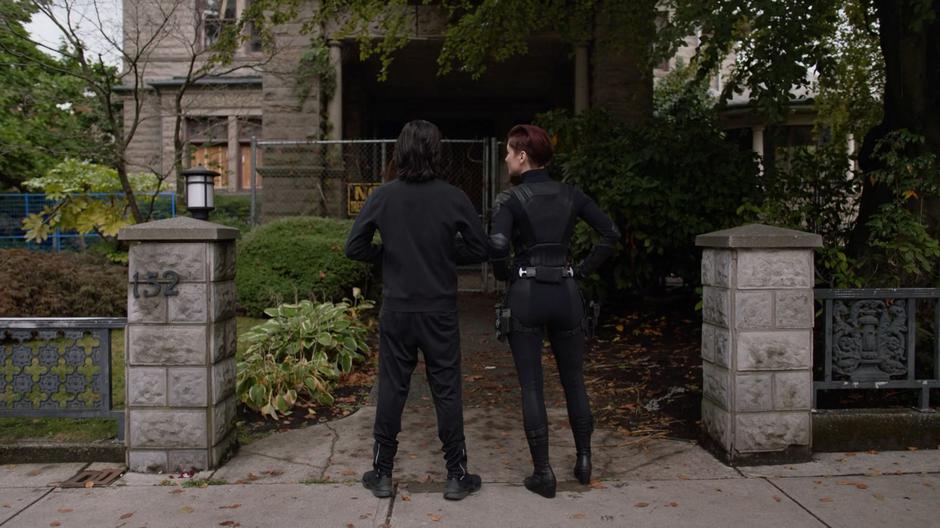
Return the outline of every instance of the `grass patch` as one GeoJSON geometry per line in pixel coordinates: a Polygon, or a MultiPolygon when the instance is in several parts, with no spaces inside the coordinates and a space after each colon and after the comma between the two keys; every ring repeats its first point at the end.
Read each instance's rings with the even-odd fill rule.
{"type": "Polygon", "coordinates": [[[182,488],[205,488],[209,486],[220,485],[225,485],[229,483],[225,480],[221,479],[190,479],[192,480],[187,480],[182,483],[182,488]]]}
{"type": "MultiPolygon", "coordinates": [[[[10,444],[19,441],[36,441],[70,443],[78,443],[91,442],[116,438],[117,434],[117,421],[103,418],[84,419],[60,418],[5,417],[0,419],[0,444],[10,444]]],[[[124,330],[113,330],[111,336],[111,361],[112,405],[114,409],[123,409],[125,398],[124,346],[124,330]]],[[[256,325],[262,323],[264,319],[238,317],[237,322],[239,335],[256,325]]],[[[239,340],[236,356],[239,359],[244,352],[245,345],[239,340]]]]}

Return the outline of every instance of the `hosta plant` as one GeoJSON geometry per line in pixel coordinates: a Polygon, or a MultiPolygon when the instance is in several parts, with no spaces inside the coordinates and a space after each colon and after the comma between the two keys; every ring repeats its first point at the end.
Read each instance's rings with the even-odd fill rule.
{"type": "Polygon", "coordinates": [[[367,329],[360,317],[362,312],[372,308],[372,303],[361,298],[358,291],[354,291],[354,301],[316,303],[306,299],[296,304],[284,304],[264,311],[271,318],[240,336],[248,343],[245,354],[237,366],[236,389],[239,399],[250,408],[275,419],[280,415],[289,415],[296,402],[332,404],[333,398],[331,393],[340,374],[350,372],[354,362],[363,358],[362,353],[368,351],[366,340],[367,329]]]}

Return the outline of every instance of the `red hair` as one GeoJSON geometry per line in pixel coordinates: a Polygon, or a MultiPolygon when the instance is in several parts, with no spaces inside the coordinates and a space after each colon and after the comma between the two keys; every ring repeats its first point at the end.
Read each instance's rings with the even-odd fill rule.
{"type": "Polygon", "coordinates": [[[527,155],[538,166],[543,166],[548,164],[551,160],[553,156],[553,148],[549,136],[545,130],[537,126],[531,125],[516,125],[510,131],[507,136],[507,145],[517,151],[524,151],[527,155]]]}

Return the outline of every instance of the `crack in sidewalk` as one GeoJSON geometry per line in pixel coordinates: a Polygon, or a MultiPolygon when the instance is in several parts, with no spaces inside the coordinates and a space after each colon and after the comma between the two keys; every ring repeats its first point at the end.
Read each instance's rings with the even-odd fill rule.
{"type": "Polygon", "coordinates": [[[760,477],[760,479],[765,481],[779,491],[790,500],[806,512],[820,523],[827,528],[832,528],[832,526],[826,522],[812,511],[776,484],[767,477],[760,477]]]}
{"type": "Polygon", "coordinates": [[[335,450],[339,437],[339,435],[335,429],[328,422],[324,424],[331,433],[332,434],[332,438],[329,455],[325,465],[324,466],[320,476],[321,481],[326,478],[326,474],[332,464],[335,452],[335,450]]]}

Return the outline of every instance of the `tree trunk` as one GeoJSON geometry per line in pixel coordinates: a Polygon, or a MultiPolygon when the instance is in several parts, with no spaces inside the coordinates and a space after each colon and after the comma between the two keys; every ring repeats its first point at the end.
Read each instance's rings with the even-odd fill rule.
{"type": "Polygon", "coordinates": [[[650,0],[637,0],[630,2],[612,0],[604,3],[595,15],[592,55],[592,75],[591,106],[608,111],[624,123],[635,125],[646,123],[652,115],[653,80],[649,57],[650,43],[655,37],[655,22],[656,14],[655,3],[650,0]],[[624,39],[625,28],[629,28],[633,34],[624,39]]]}
{"type": "MultiPolygon", "coordinates": [[[[859,153],[860,168],[865,175],[858,216],[849,242],[848,253],[856,257],[863,255],[868,246],[870,232],[867,223],[880,207],[892,199],[891,189],[881,183],[873,183],[868,174],[884,167],[873,155],[875,145],[891,131],[905,129],[925,137],[925,143],[908,154],[940,153],[940,60],[940,0],[928,0],[933,19],[929,19],[930,13],[918,14],[917,9],[924,0],[874,0],[879,23],[879,37],[885,65],[884,115],[881,123],[866,134],[859,153]]],[[[940,208],[936,197],[928,197],[928,210],[934,211],[932,231],[940,222],[940,208]]]]}

